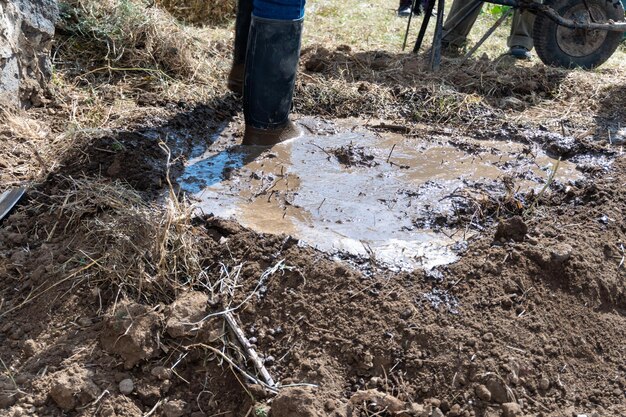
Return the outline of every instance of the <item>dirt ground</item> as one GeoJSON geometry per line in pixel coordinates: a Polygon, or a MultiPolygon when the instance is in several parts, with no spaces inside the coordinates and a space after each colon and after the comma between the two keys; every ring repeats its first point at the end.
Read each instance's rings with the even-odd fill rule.
{"type": "MultiPolygon", "coordinates": [[[[240,139],[243,124],[239,98],[215,84],[200,98],[160,94],[152,81],[131,72],[73,78],[76,67],[65,67],[45,106],[24,112],[2,112],[0,132],[3,141],[2,186],[29,184],[27,198],[0,226],[0,416],[229,416],[233,417],[498,416],[626,416],[626,161],[620,129],[626,119],[626,72],[613,68],[586,73],[479,58],[458,69],[447,59],[448,69],[434,76],[423,68],[424,59],[401,54],[312,45],[303,51],[295,105],[296,120],[308,117],[377,119],[377,128],[427,140],[444,135],[461,150],[478,153],[474,141],[497,140],[533,145],[564,161],[574,161],[582,177],[574,181],[548,181],[542,193],[515,193],[517,178],[502,178],[501,190],[471,202],[470,209],[442,221],[475,231],[455,263],[426,271],[392,272],[372,260],[330,257],[285,234],[261,234],[209,214],[196,217],[176,181],[195,147],[223,136],[235,145],[240,139]],[[274,392],[266,386],[223,318],[231,313],[279,388],[274,392]],[[81,119],[93,123],[68,130],[68,123],[81,119]]],[[[372,160],[357,147],[336,153],[342,163],[369,166],[372,160]]],[[[228,62],[228,38],[211,45],[226,64],[215,76],[222,79],[228,62]]]]}

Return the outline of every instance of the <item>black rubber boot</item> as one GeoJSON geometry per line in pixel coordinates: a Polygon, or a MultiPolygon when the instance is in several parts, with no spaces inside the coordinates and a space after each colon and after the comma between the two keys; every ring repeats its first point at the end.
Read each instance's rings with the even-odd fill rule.
{"type": "Polygon", "coordinates": [[[289,21],[268,19],[252,16],[246,59],[243,102],[246,127],[243,140],[243,145],[253,145],[270,146],[280,142],[300,136],[301,132],[289,119],[299,59],[303,19],[289,21]]]}
{"type": "Polygon", "coordinates": [[[228,88],[232,91],[239,94],[243,94],[243,83],[246,52],[253,7],[253,0],[238,0],[235,29],[234,52],[232,67],[228,77],[228,88]]]}

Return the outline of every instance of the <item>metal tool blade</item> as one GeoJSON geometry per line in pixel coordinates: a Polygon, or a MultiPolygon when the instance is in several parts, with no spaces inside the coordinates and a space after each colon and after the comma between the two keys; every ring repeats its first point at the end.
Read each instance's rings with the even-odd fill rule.
{"type": "Polygon", "coordinates": [[[0,222],[4,219],[23,196],[26,192],[26,188],[22,187],[7,190],[0,194],[0,222]]]}

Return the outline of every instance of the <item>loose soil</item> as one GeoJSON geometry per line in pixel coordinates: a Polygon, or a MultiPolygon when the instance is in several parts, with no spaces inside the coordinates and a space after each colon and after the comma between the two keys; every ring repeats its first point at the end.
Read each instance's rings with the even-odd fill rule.
{"type": "MultiPolygon", "coordinates": [[[[618,145],[599,135],[615,120],[624,120],[624,106],[608,104],[597,115],[597,126],[573,117],[570,126],[545,127],[538,123],[504,121],[494,117],[485,104],[468,104],[446,125],[408,121],[409,131],[397,133],[398,120],[381,118],[371,130],[390,129],[399,135],[446,136],[454,148],[466,153],[483,153],[488,140],[502,138],[539,146],[541,151],[578,167],[580,179],[551,181],[543,192],[515,193],[517,178],[503,178],[499,192],[475,199],[474,209],[453,221],[476,232],[454,263],[429,270],[393,271],[370,259],[330,256],[284,234],[263,234],[206,213],[192,218],[177,184],[186,162],[221,136],[229,146],[239,142],[242,125],[238,99],[228,94],[211,104],[194,106],[154,102],[160,117],[139,117],[127,128],[84,135],[30,192],[28,198],[0,227],[0,355],[3,371],[0,377],[0,415],[197,416],[517,416],[626,415],[626,281],[625,254],[626,160],[618,145]],[[230,311],[280,387],[278,395],[246,378],[240,370],[259,378],[224,322],[223,311],[230,311]],[[474,114],[475,124],[462,119],[474,114]]],[[[324,62],[340,62],[337,54],[381,72],[394,57],[351,54],[343,49],[318,58],[324,62]]],[[[370,155],[356,144],[329,152],[345,165],[367,165],[370,155]]],[[[299,117],[314,115],[304,100],[318,81],[300,87],[299,117]]],[[[334,66],[304,60],[304,68],[332,79],[334,66]]],[[[64,119],[41,111],[42,119],[60,130],[64,119]]],[[[523,92],[503,90],[501,97],[550,90],[537,85],[523,92]]],[[[473,83],[457,84],[475,92],[481,76],[475,72],[473,83]]],[[[538,81],[547,69],[525,68],[538,81]]],[[[349,115],[334,104],[335,118],[349,115]]]]}

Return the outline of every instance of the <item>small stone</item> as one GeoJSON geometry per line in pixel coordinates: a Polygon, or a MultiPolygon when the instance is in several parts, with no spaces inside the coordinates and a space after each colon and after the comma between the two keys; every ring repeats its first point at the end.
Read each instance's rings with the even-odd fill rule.
{"type": "Polygon", "coordinates": [[[272,355],[268,356],[264,359],[264,364],[268,366],[274,365],[275,359],[272,355]]]}
{"type": "Polygon", "coordinates": [[[432,398],[431,400],[430,398],[430,404],[435,408],[439,408],[441,404],[441,400],[440,400],[436,398],[432,398]]]}
{"type": "Polygon", "coordinates": [[[475,389],[475,393],[478,398],[483,401],[488,402],[491,400],[491,394],[487,387],[485,385],[479,384],[481,385],[477,385],[475,389]]]}
{"type": "Polygon", "coordinates": [[[502,417],[521,417],[522,415],[522,411],[519,405],[520,404],[518,404],[514,402],[509,402],[511,403],[505,403],[501,405],[502,415],[502,417]]]}
{"type": "Polygon", "coordinates": [[[407,308],[400,314],[400,318],[404,320],[406,320],[412,316],[412,310],[407,308]]]}
{"type": "Polygon", "coordinates": [[[460,417],[461,415],[461,406],[458,404],[453,404],[448,413],[448,417],[460,417]]]}
{"type": "Polygon", "coordinates": [[[166,417],[181,417],[185,414],[185,410],[186,404],[183,400],[175,400],[173,401],[169,401],[163,405],[163,415],[166,417]]]}
{"type": "Polygon", "coordinates": [[[572,246],[568,244],[564,243],[558,243],[552,247],[550,252],[552,260],[557,263],[563,263],[567,261],[571,257],[573,250],[572,246]]]}
{"type": "Polygon", "coordinates": [[[23,385],[27,383],[28,382],[30,378],[29,378],[28,374],[20,374],[15,377],[15,383],[18,385],[23,385]]]}
{"type": "Polygon", "coordinates": [[[0,409],[4,409],[9,407],[16,403],[16,399],[15,395],[7,393],[0,393],[0,409]]]}
{"type": "Polygon", "coordinates": [[[482,338],[484,342],[490,342],[494,340],[494,336],[492,332],[491,334],[489,331],[489,333],[485,333],[482,338]]]}
{"type": "Polygon", "coordinates": [[[539,382],[539,388],[544,391],[547,391],[550,387],[550,382],[548,378],[544,377],[542,377],[539,382]]]}
{"type": "Polygon", "coordinates": [[[433,408],[431,414],[432,417],[444,417],[444,413],[438,408],[433,408]]]}
{"type": "Polygon", "coordinates": [[[151,374],[160,380],[167,380],[171,378],[172,372],[171,370],[162,366],[156,366],[158,367],[154,367],[151,371],[151,374]]]}
{"type": "Polygon", "coordinates": [[[134,388],[134,384],[132,380],[128,378],[121,381],[120,380],[119,386],[119,390],[122,394],[127,395],[131,394],[133,392],[134,388]]]}
{"type": "Polygon", "coordinates": [[[32,339],[26,339],[28,340],[24,341],[22,349],[26,357],[29,358],[36,354],[38,349],[36,342],[32,339]]]}
{"type": "Polygon", "coordinates": [[[78,319],[78,324],[82,327],[88,327],[92,325],[93,325],[93,320],[87,317],[82,317],[78,319]]]}

